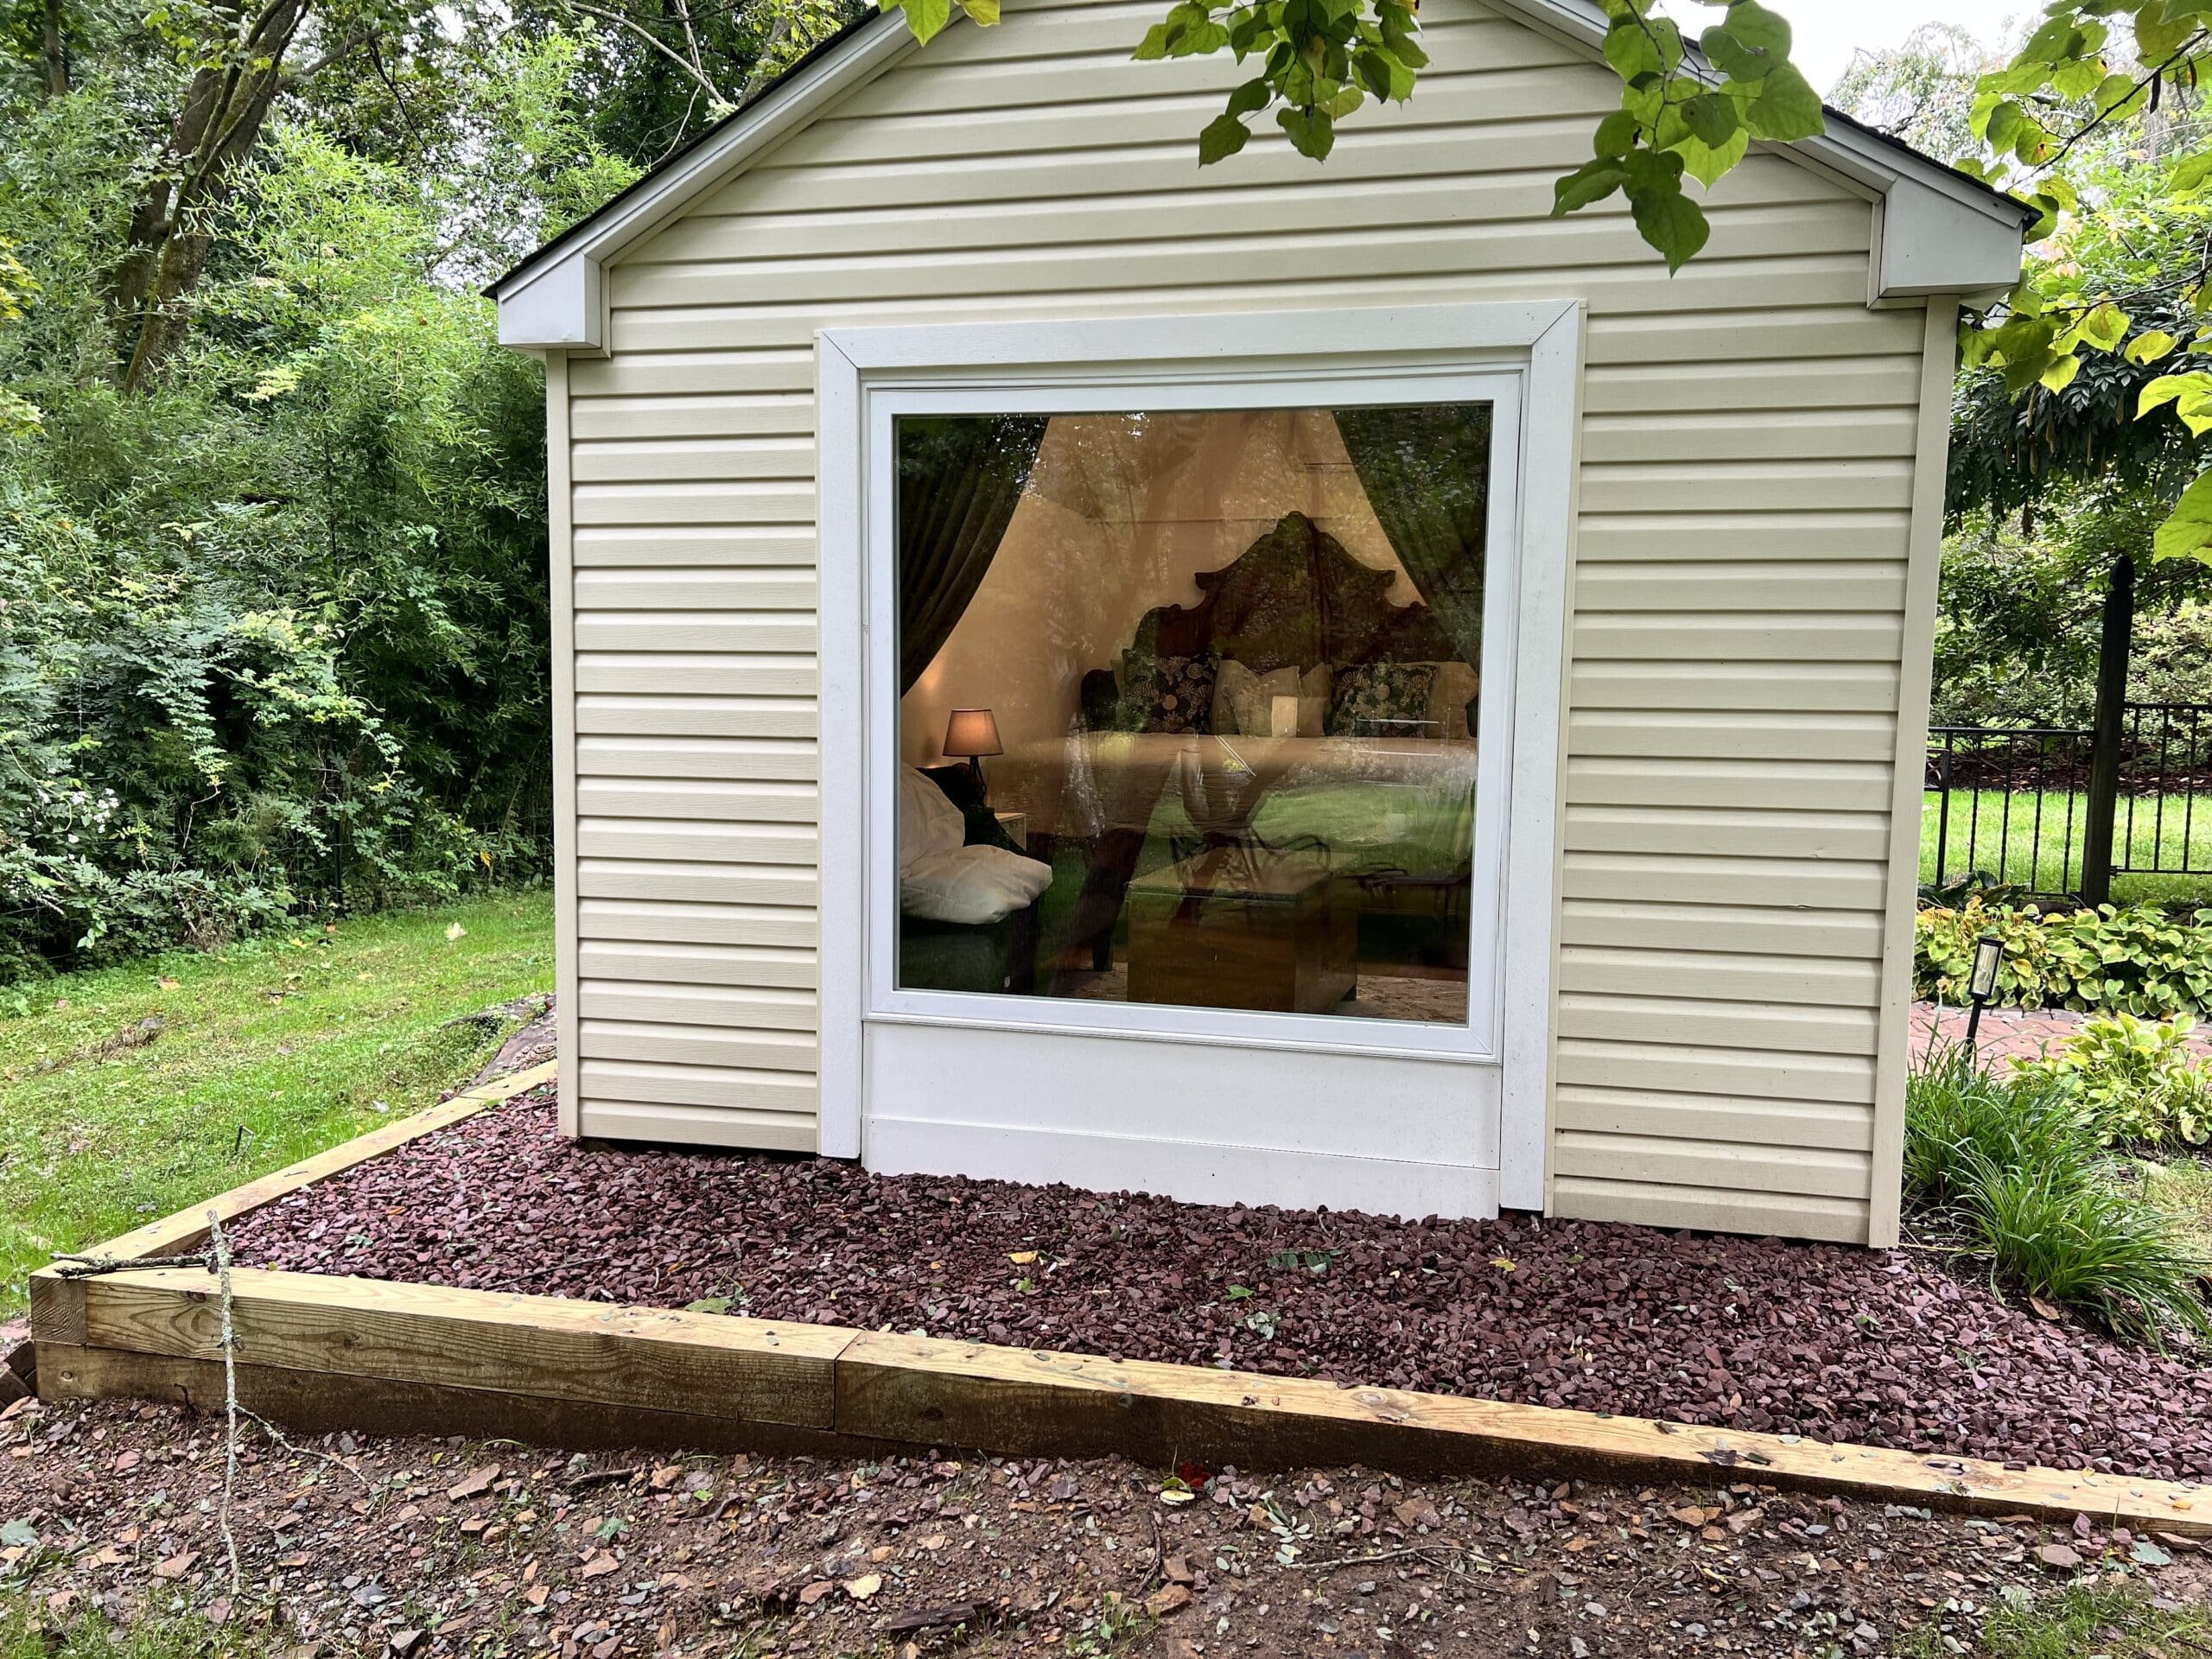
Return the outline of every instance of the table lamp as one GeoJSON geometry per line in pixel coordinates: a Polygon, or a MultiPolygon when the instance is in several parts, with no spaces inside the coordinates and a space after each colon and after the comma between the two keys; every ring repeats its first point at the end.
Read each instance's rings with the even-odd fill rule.
{"type": "Polygon", "coordinates": [[[992,710],[986,709],[956,709],[950,712],[943,747],[945,755],[968,759],[979,799],[988,802],[988,791],[981,757],[999,755],[1004,753],[992,710]]]}

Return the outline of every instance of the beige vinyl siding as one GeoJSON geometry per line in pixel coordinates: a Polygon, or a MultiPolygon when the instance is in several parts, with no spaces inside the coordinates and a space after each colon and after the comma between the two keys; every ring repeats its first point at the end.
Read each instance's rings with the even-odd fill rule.
{"type": "Polygon", "coordinates": [[[582,1131],[781,1147],[812,1145],[816,887],[817,818],[813,333],[823,326],[1580,297],[1589,313],[1574,615],[1570,620],[1550,1205],[1562,1214],[1856,1238],[1869,1231],[1902,644],[1924,353],[1921,313],[1868,309],[1871,206],[1822,175],[1777,156],[1755,155],[1715,194],[1707,252],[1672,280],[1614,206],[1551,220],[1551,179],[1580,162],[1618,85],[1574,48],[1465,0],[1440,0],[1424,14],[1433,66],[1409,107],[1359,111],[1319,168],[1267,131],[1230,163],[1198,169],[1192,140],[1240,73],[1228,61],[1132,64],[1127,52],[1158,11],[1146,4],[1015,4],[999,29],[959,25],[842,100],[608,268],[611,356],[569,365],[582,1131]]]}

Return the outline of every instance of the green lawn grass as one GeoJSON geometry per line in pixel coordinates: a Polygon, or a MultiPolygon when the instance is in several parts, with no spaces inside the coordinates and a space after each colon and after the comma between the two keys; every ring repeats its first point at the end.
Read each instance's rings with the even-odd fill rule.
{"type": "MultiPolygon", "coordinates": [[[[2146,1592],[2126,1585],[2109,1584],[2095,1586],[2074,1586],[2038,1597],[2025,1607],[2004,1600],[1992,1607],[1979,1643],[1964,1652],[1990,1659],[2176,1659],[2179,1655],[2203,1654],[2212,1636],[2212,1611],[2202,1607],[2159,1608],[2146,1592]]],[[[1959,1650],[1948,1647],[1932,1627],[1926,1627],[1900,1649],[1911,1659],[1934,1659],[1959,1650]]]]}
{"type": "Polygon", "coordinates": [[[0,1313],[24,1305],[25,1275],[61,1249],[81,1247],[219,1192],[430,1102],[484,1064],[499,1039],[478,1027],[448,1022],[553,986],[552,906],[549,894],[497,896],[267,937],[207,954],[180,952],[0,991],[0,1313]]]}
{"type": "MultiPolygon", "coordinates": [[[[2079,892],[2087,810],[2086,795],[2050,792],[2042,798],[2040,837],[2037,835],[2037,798],[1988,789],[1951,792],[1948,835],[1941,872],[1936,868],[1940,793],[1930,790],[1924,798],[1920,880],[1929,881],[1971,871],[1986,871],[2044,893],[2079,892]]],[[[2191,808],[2183,796],[2158,798],[2123,798],[2115,830],[2115,855],[2121,863],[2174,868],[2186,862],[2205,874],[2120,874],[2113,880],[2114,902],[2212,903],[2212,798],[2200,798],[2191,808]]]]}

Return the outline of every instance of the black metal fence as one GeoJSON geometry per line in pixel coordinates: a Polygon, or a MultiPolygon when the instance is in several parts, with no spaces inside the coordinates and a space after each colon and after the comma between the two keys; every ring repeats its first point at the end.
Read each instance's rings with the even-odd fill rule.
{"type": "MultiPolygon", "coordinates": [[[[2094,795],[2091,786],[2094,733],[2081,727],[1934,727],[1929,733],[1926,785],[1929,792],[1923,839],[1923,875],[1942,880],[1976,872],[2044,894],[2075,894],[2094,885],[2088,879],[2094,795]]],[[[2128,703],[2122,719],[2109,868],[2123,874],[2212,875],[2212,703],[2128,703]]]]}
{"type": "Polygon", "coordinates": [[[2044,893],[2072,893],[2080,889],[2092,733],[2084,728],[1933,727],[1929,734],[1926,786],[1934,798],[1926,810],[1933,817],[1932,861],[1923,857],[1923,873],[1939,880],[1972,872],[2044,893]]]}
{"type": "Polygon", "coordinates": [[[2130,703],[2126,706],[2113,868],[2122,873],[2212,874],[2212,800],[2199,800],[2212,791],[2212,705],[2190,703],[2130,703]]]}

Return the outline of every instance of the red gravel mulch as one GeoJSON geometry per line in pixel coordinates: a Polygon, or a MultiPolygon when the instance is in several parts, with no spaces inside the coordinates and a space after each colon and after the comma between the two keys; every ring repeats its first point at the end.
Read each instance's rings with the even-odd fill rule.
{"type": "Polygon", "coordinates": [[[734,1313],[1378,1384],[2035,1464],[2212,1480],[2212,1370],[2033,1317],[1919,1255],[1535,1218],[1409,1223],[1356,1213],[1203,1206],[1161,1198],[939,1177],[884,1177],[827,1160],[581,1147],[557,1135],[550,1089],[519,1098],[296,1193],[236,1224],[232,1243],[241,1262],[298,1270],[665,1306],[727,1297],[734,1313]]]}

